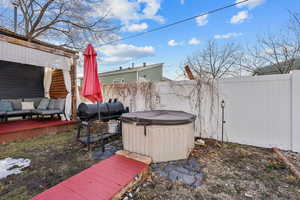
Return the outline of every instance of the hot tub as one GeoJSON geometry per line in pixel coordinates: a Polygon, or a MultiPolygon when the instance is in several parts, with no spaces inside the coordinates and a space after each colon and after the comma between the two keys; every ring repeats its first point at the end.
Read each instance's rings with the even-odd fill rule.
{"type": "Polygon", "coordinates": [[[194,126],[195,116],[186,112],[178,111],[156,110],[154,111],[147,111],[127,113],[121,116],[122,124],[122,137],[124,149],[133,152],[145,155],[151,157],[153,162],[163,162],[175,160],[186,159],[194,146],[194,126]]]}

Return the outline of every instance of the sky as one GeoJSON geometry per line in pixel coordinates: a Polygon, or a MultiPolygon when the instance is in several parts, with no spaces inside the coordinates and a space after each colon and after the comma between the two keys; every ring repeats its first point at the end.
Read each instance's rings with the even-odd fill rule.
{"type": "MultiPolygon", "coordinates": [[[[100,66],[99,71],[107,71],[115,69],[121,66],[125,67],[130,66],[134,62],[136,67],[144,62],[149,63],[165,63],[164,72],[164,76],[173,79],[180,79],[182,74],[181,68],[185,58],[202,49],[208,40],[215,39],[220,43],[234,41],[242,45],[250,45],[255,44],[257,37],[270,32],[275,33],[280,31],[287,24],[289,17],[288,11],[300,11],[300,0],[250,0],[249,2],[206,16],[201,17],[169,28],[137,37],[99,48],[100,58],[99,62],[100,66]]],[[[140,0],[136,1],[118,0],[110,0],[112,8],[116,12],[115,19],[119,20],[121,24],[126,24],[119,34],[124,37],[174,22],[181,19],[197,15],[219,7],[237,2],[239,0],[140,0]],[[132,4],[139,5],[133,9],[129,9],[132,4]]]]}
{"type": "MultiPolygon", "coordinates": [[[[164,63],[164,76],[173,79],[180,79],[183,74],[181,70],[185,58],[204,48],[207,41],[214,39],[221,43],[234,41],[242,46],[255,44],[257,36],[270,32],[277,33],[286,26],[289,18],[289,11],[300,11],[300,0],[250,0],[247,2],[221,11],[216,13],[204,16],[158,31],[108,45],[100,46],[96,43],[98,54],[98,63],[100,72],[114,70],[120,67],[129,67],[133,63],[138,66],[145,62],[148,64],[159,63],[164,63]]],[[[201,14],[214,9],[238,2],[243,0],[103,0],[100,6],[94,6],[93,15],[101,14],[105,10],[111,10],[107,17],[122,27],[118,34],[122,38],[165,25],[182,19],[201,14]]],[[[83,70],[79,67],[78,72],[80,77],[83,70]]],[[[8,0],[0,0],[0,2],[8,2],[8,0]]]]}

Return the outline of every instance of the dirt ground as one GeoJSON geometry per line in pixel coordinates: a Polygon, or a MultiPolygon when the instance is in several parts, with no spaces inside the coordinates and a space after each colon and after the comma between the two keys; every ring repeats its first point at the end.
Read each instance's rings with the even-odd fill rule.
{"type": "Polygon", "coordinates": [[[75,139],[75,132],[66,132],[59,134],[51,134],[33,138],[34,139],[27,139],[14,142],[4,145],[0,145],[0,160],[7,157],[20,158],[27,158],[31,160],[31,165],[25,169],[23,173],[16,175],[12,175],[4,179],[0,180],[0,200],[24,200],[37,194],[79,172],[97,162],[97,160],[93,160],[83,149],[81,145],[75,139]]]}
{"type": "MultiPolygon", "coordinates": [[[[203,170],[204,176],[204,181],[202,185],[196,188],[188,186],[178,182],[173,183],[165,178],[163,178],[154,173],[152,174],[152,178],[138,187],[133,193],[134,199],[150,199],[148,200],[165,199],[175,200],[183,199],[187,200],[191,199],[208,200],[257,199],[290,199],[295,200],[300,199],[300,184],[283,163],[277,161],[275,156],[270,149],[259,148],[255,147],[230,143],[225,143],[221,148],[214,140],[206,140],[206,146],[197,146],[192,153],[191,158],[196,160],[206,166],[203,170]]],[[[299,154],[293,153],[287,153],[293,155],[299,158],[299,154]]],[[[294,163],[298,162],[294,158],[294,163]]]]}
{"type": "MultiPolygon", "coordinates": [[[[221,147],[211,140],[206,140],[206,146],[196,146],[191,155],[191,159],[195,160],[205,166],[202,170],[204,175],[203,184],[197,187],[191,187],[179,182],[172,182],[154,173],[149,179],[140,185],[129,195],[129,199],[143,199],[147,200],[166,199],[179,200],[200,199],[215,200],[220,199],[224,200],[229,199],[291,199],[295,200],[300,199],[300,183],[283,164],[277,161],[270,149],[266,149],[230,143],[226,143],[221,147]]],[[[23,173],[16,175],[12,175],[4,179],[0,180],[0,200],[20,200],[27,199],[35,195],[77,173],[100,161],[90,156],[75,139],[75,132],[67,132],[59,134],[51,134],[29,139],[14,142],[4,145],[0,145],[0,160],[7,157],[20,158],[27,158],[31,160],[31,166],[25,169],[23,173]]],[[[300,158],[299,154],[285,152],[293,158],[293,162],[300,165],[300,158]]]]}

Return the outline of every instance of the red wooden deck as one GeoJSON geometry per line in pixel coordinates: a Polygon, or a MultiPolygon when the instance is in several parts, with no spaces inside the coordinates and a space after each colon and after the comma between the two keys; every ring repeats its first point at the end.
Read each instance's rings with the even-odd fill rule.
{"type": "Polygon", "coordinates": [[[111,199],[123,188],[133,180],[134,180],[137,175],[146,168],[148,168],[148,165],[144,163],[118,155],[115,155],[105,160],[100,162],[72,177],[47,190],[40,194],[39,194],[30,200],[106,200],[111,199]]]}
{"type": "Polygon", "coordinates": [[[2,143],[17,139],[31,137],[38,135],[45,134],[51,132],[55,132],[64,131],[75,127],[76,123],[77,122],[71,121],[64,121],[56,119],[41,121],[35,120],[19,120],[7,122],[0,122],[0,143],[2,143]]]}

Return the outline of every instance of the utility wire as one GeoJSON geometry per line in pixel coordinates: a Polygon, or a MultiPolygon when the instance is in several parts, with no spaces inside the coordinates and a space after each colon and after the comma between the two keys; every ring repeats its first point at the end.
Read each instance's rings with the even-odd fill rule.
{"type": "Polygon", "coordinates": [[[136,34],[131,35],[123,38],[110,41],[106,43],[99,45],[101,46],[108,45],[117,42],[130,39],[144,35],[150,33],[164,29],[172,26],[186,22],[202,16],[203,16],[215,13],[226,9],[249,1],[250,0],[244,0],[242,1],[241,1],[231,4],[215,9],[208,11],[204,13],[180,20],[169,24],[165,25],[146,31],[136,34]]]}

